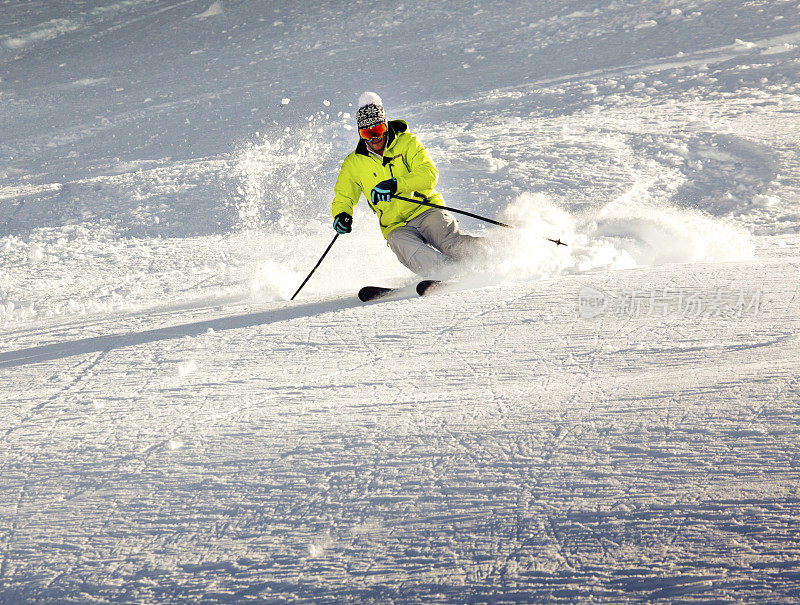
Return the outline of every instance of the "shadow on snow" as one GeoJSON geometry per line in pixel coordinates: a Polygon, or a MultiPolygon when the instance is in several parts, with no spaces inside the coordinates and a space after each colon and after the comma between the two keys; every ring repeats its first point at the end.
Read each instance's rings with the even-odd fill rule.
{"type": "Polygon", "coordinates": [[[211,330],[219,332],[270,324],[363,306],[361,302],[354,298],[294,305],[281,309],[223,317],[131,333],[118,333],[44,345],[0,353],[0,369],[16,367],[79,355],[108,351],[178,338],[198,336],[211,330]]]}

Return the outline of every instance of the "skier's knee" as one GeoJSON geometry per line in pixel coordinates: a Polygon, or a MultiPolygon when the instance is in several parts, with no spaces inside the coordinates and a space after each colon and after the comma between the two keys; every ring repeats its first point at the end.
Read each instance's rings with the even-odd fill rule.
{"type": "Polygon", "coordinates": [[[401,260],[406,267],[416,274],[423,277],[431,277],[445,266],[445,258],[438,252],[426,245],[424,245],[413,252],[406,261],[401,260]]]}
{"type": "Polygon", "coordinates": [[[483,238],[468,235],[461,233],[456,233],[451,237],[444,241],[442,247],[442,252],[455,260],[467,260],[483,254],[484,250],[482,243],[483,238]]]}

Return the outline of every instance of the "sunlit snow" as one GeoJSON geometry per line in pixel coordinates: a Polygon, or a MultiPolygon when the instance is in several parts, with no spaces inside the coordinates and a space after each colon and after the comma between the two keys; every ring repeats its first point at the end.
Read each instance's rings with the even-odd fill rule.
{"type": "Polygon", "coordinates": [[[318,2],[95,0],[62,3],[6,0],[0,11],[0,602],[102,603],[288,602],[461,603],[588,602],[796,602],[800,596],[800,305],[797,288],[800,271],[800,6],[796,0],[713,0],[318,2]],[[338,167],[357,142],[354,117],[363,91],[380,94],[390,119],[405,119],[440,169],[439,189],[448,205],[512,224],[511,230],[462,217],[462,229],[488,238],[487,257],[431,296],[416,297],[413,276],[393,257],[366,202],[356,206],[353,234],[340,237],[297,299],[289,300],[333,238],[330,204],[338,167]],[[399,287],[391,297],[365,305],[355,295],[365,284],[399,287]]]}

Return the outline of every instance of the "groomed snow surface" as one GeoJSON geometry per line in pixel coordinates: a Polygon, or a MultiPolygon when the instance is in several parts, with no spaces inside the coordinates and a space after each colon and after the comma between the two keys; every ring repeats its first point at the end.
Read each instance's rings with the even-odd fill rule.
{"type": "Polygon", "coordinates": [[[270,3],[253,0],[26,2],[0,2],[0,523],[0,602],[106,603],[285,602],[797,602],[800,598],[800,234],[800,4],[795,0],[652,0],[341,2],[270,3]],[[461,219],[463,229],[488,237],[491,258],[430,298],[412,296],[414,279],[392,256],[364,202],[356,210],[353,233],[340,239],[296,301],[288,300],[333,237],[329,205],[339,164],[355,143],[354,106],[364,89],[380,93],[390,118],[405,118],[436,161],[446,203],[515,224],[513,231],[461,219]],[[365,305],[355,295],[364,284],[403,287],[389,299],[365,305]]]}

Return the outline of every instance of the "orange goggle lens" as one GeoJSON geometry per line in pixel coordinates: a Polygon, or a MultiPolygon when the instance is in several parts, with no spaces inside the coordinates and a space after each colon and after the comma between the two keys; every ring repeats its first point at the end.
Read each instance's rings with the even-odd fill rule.
{"type": "Polygon", "coordinates": [[[385,123],[382,123],[366,128],[359,129],[359,134],[362,139],[373,139],[382,137],[386,133],[387,129],[387,125],[385,123]]]}

